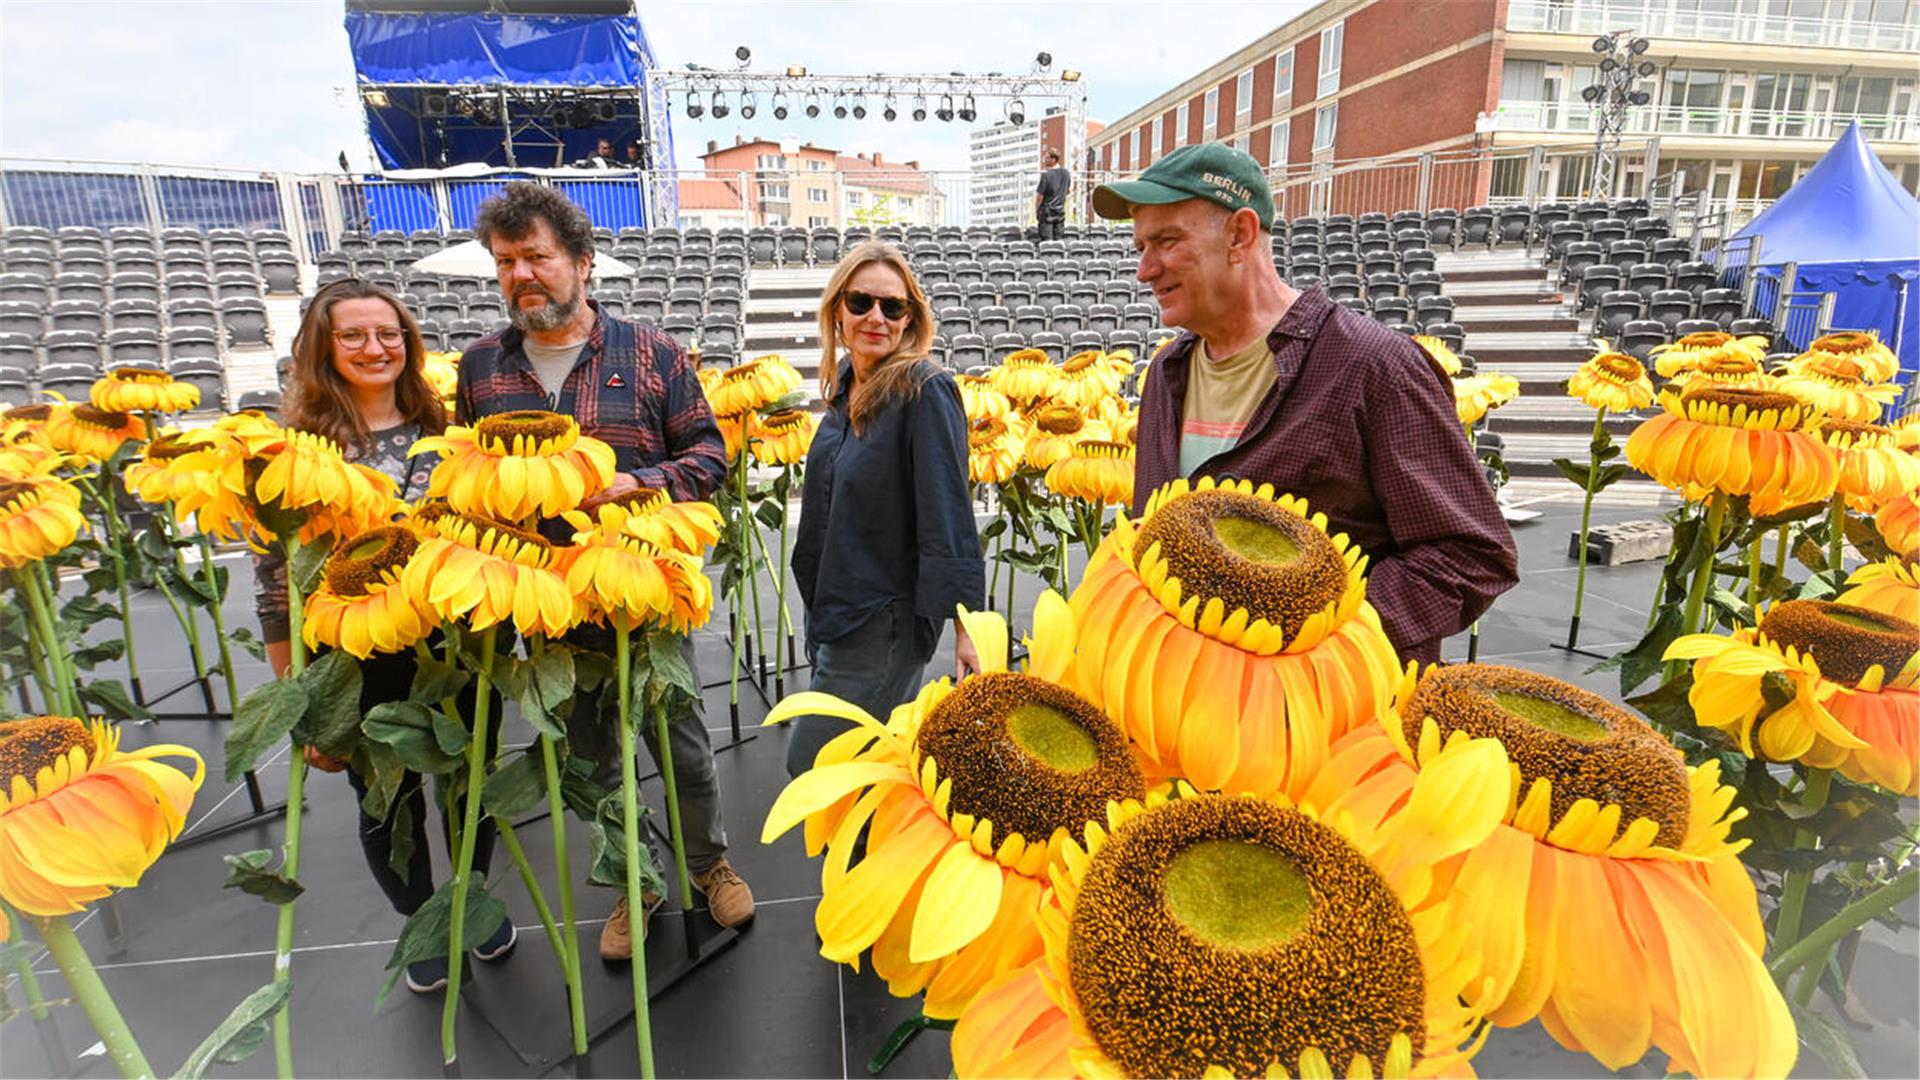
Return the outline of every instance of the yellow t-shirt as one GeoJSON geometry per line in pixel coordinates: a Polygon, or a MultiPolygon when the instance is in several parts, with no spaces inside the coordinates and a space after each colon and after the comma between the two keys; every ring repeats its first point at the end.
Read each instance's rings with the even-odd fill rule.
{"type": "Polygon", "coordinates": [[[1180,442],[1179,467],[1182,476],[1191,477],[1209,458],[1235,447],[1257,408],[1277,379],[1272,352],[1263,335],[1241,350],[1220,360],[1209,359],[1204,341],[1196,341],[1189,363],[1180,442]]]}

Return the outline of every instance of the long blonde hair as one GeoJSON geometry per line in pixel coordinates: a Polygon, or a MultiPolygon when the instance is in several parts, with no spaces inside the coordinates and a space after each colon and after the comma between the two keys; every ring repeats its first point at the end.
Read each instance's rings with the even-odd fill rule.
{"type": "Polygon", "coordinates": [[[891,244],[872,239],[856,246],[839,261],[822,296],[818,316],[822,353],[820,368],[820,393],[830,403],[837,392],[840,351],[837,312],[851,277],[869,263],[884,263],[896,272],[905,285],[910,312],[899,346],[851,393],[848,419],[856,434],[862,434],[867,420],[890,405],[913,398],[918,393],[920,381],[913,376],[918,363],[930,350],[934,326],[933,310],[903,254],[891,244]]]}

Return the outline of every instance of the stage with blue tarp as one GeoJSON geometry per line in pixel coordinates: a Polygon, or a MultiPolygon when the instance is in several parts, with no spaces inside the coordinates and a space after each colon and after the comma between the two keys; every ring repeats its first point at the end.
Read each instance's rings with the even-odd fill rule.
{"type": "MultiPolygon", "coordinates": [[[[1776,291],[1787,264],[1795,264],[1794,281],[1787,287],[1794,292],[1830,292],[1835,296],[1831,325],[1834,329],[1873,330],[1896,352],[1906,381],[1920,368],[1920,206],[1872,151],[1855,123],[1820,160],[1770,208],[1737,232],[1735,238],[1759,236],[1758,271],[1763,289],[1756,294],[1763,302],[1776,291]]],[[[1809,336],[1805,327],[1780,328],[1790,336],[1809,336]]],[[[1793,348],[1804,348],[1808,341],[1792,340],[1793,348]]]]}

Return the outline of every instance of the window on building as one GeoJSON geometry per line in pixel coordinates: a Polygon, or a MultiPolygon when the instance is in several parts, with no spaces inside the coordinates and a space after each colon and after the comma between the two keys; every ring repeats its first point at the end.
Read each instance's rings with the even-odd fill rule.
{"type": "Polygon", "coordinates": [[[1324,97],[1339,91],[1344,33],[1344,21],[1320,33],[1319,41],[1318,79],[1316,97],[1324,97]]]}
{"type": "Polygon", "coordinates": [[[1280,120],[1271,127],[1269,138],[1269,165],[1276,168],[1286,165],[1288,161],[1290,138],[1290,120],[1280,120]]]}
{"type": "Polygon", "coordinates": [[[785,166],[784,157],[778,154],[761,154],[756,156],[756,169],[763,170],[783,170],[785,166]]]}
{"type": "Polygon", "coordinates": [[[1202,141],[1211,141],[1216,136],[1218,125],[1219,99],[1219,88],[1215,87],[1208,90],[1205,95],[1203,109],[1202,141]]]}
{"type": "Polygon", "coordinates": [[[1155,119],[1148,124],[1149,137],[1149,153],[1151,158],[1157,160],[1162,154],[1162,132],[1164,125],[1162,119],[1155,119]]]}
{"type": "Polygon", "coordinates": [[[761,199],[785,201],[789,196],[789,189],[786,183],[763,183],[758,186],[761,199]]]}
{"type": "Polygon", "coordinates": [[[826,189],[820,188],[809,188],[807,191],[808,202],[818,204],[824,204],[829,202],[829,195],[826,189]]]}
{"type": "Polygon", "coordinates": [[[1292,101],[1294,54],[1294,49],[1289,47],[1278,54],[1275,59],[1274,104],[1274,113],[1277,114],[1291,107],[1292,101]]]}
{"type": "Polygon", "coordinates": [[[1128,132],[1125,141],[1123,168],[1132,169],[1139,167],[1138,150],[1139,146],[1138,131],[1128,132]]]}
{"type": "Polygon", "coordinates": [[[828,217],[815,215],[808,218],[808,223],[810,227],[824,227],[829,225],[830,221],[828,217]]]}
{"type": "Polygon", "coordinates": [[[860,207],[864,205],[864,196],[863,192],[856,190],[849,190],[847,193],[847,202],[850,207],[860,207]]]}
{"type": "Polygon", "coordinates": [[[826,171],[828,167],[828,162],[810,158],[807,162],[807,167],[808,171],[826,171]]]}
{"type": "Polygon", "coordinates": [[[1235,111],[1234,130],[1244,130],[1250,125],[1252,113],[1253,73],[1251,69],[1240,73],[1236,82],[1235,111]]]}
{"type": "Polygon", "coordinates": [[[1244,132],[1234,138],[1232,146],[1243,153],[1250,153],[1250,135],[1244,132]]]}
{"type": "Polygon", "coordinates": [[[1175,109],[1175,128],[1174,143],[1175,147],[1187,145],[1189,138],[1190,102],[1183,102],[1175,109]]]}
{"type": "Polygon", "coordinates": [[[1313,148],[1316,153],[1332,149],[1335,144],[1338,114],[1338,101],[1323,104],[1316,110],[1313,148]]]}
{"type": "Polygon", "coordinates": [[[1667,72],[1660,128],[1662,132],[1717,133],[1723,128],[1721,111],[1726,81],[1726,72],[1675,68],[1667,72]]]}

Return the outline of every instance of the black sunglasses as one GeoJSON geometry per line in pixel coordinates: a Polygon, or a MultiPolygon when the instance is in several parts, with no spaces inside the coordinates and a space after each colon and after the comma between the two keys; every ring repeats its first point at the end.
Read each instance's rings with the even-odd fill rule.
{"type": "Polygon", "coordinates": [[[850,314],[857,317],[867,315],[878,302],[884,318],[890,321],[899,321],[906,318],[911,310],[910,302],[906,298],[890,297],[876,297],[861,291],[847,291],[843,297],[846,308],[850,314]]]}

